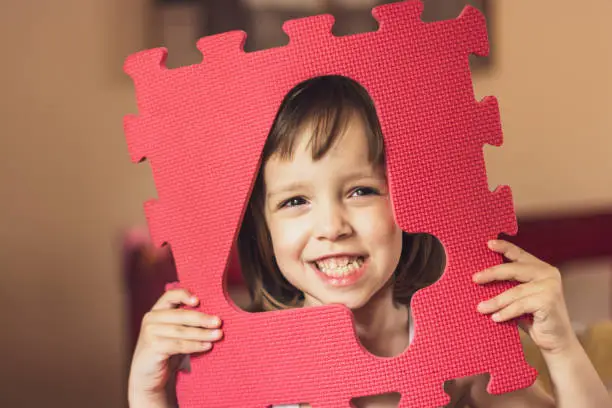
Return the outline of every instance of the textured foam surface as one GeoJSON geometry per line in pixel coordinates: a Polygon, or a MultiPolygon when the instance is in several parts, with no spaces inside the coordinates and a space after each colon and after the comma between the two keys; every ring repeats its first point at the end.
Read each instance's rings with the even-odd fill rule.
{"type": "Polygon", "coordinates": [[[203,38],[197,44],[203,55],[203,63],[171,70],[163,66],[167,50],[160,48],[137,53],[126,59],[125,70],[134,79],[139,115],[125,117],[126,136],[133,162],[149,159],[159,199],[144,206],[152,236],[157,245],[171,244],[181,284],[203,299],[199,309],[223,318],[225,337],[209,354],[193,358],[191,372],[180,375],[177,390],[181,408],[220,407],[267,407],[274,404],[307,402],[316,408],[348,407],[353,397],[392,392],[402,393],[400,408],[440,407],[450,400],[443,390],[445,380],[490,372],[489,393],[503,393],[532,385],[537,373],[525,362],[515,323],[497,324],[476,312],[477,303],[510,287],[501,283],[484,288],[471,283],[472,273],[500,263],[502,258],[486,248],[486,242],[501,233],[514,234],[517,229],[510,188],[488,189],[483,153],[484,144],[501,145],[502,131],[496,98],[475,101],[468,59],[470,52],[486,56],[489,47],[484,16],[469,6],[457,19],[425,24],[420,17],[423,6],[420,1],[405,1],[375,8],[372,12],[380,24],[379,31],[338,38],[332,35],[333,16],[325,15],[285,22],[284,29],[291,39],[287,46],[250,53],[242,51],[246,33],[234,32],[203,38]],[[256,314],[239,311],[227,297],[223,282],[226,266],[260,160],[261,151],[280,103],[289,90],[306,79],[325,74],[341,74],[355,79],[369,91],[379,113],[387,147],[390,184],[396,220],[406,232],[427,232],[439,238],[447,250],[447,269],[440,281],[416,294],[412,306],[416,332],[412,346],[396,358],[378,358],[368,353],[356,339],[350,311],[341,305],[256,314]]]}

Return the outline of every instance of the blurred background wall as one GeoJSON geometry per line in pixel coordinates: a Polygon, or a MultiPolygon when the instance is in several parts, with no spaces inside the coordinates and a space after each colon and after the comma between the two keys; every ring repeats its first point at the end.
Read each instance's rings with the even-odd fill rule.
{"type": "MultiPolygon", "coordinates": [[[[60,0],[56,1],[4,0],[0,14],[2,49],[0,122],[0,407],[124,407],[128,356],[126,345],[126,295],[122,277],[120,245],[122,228],[143,224],[142,202],[156,194],[147,165],[131,165],[122,133],[122,115],[135,111],[133,88],[120,69],[126,54],[150,46],[151,0],[60,0]]],[[[612,208],[612,30],[612,1],[600,0],[578,3],[568,0],[494,0],[494,61],[491,69],[475,73],[475,89],[479,98],[493,93],[499,98],[506,140],[503,148],[485,149],[491,185],[511,184],[519,215],[593,211],[612,208]]],[[[600,287],[607,277],[604,273],[591,287],[600,287]]]]}

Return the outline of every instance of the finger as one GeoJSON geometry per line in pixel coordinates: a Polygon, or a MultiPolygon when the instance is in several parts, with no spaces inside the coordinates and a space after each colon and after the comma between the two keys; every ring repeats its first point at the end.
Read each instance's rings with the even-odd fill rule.
{"type": "Polygon", "coordinates": [[[540,267],[532,264],[520,263],[510,263],[497,265],[479,272],[473,275],[473,282],[480,284],[484,284],[496,281],[510,281],[512,280],[524,283],[544,278],[545,276],[545,271],[540,267]]]}
{"type": "Polygon", "coordinates": [[[540,293],[546,290],[546,285],[539,283],[530,283],[516,286],[506,291],[491,299],[481,302],[478,306],[478,311],[484,314],[488,314],[496,312],[525,297],[540,293]]]}
{"type": "Polygon", "coordinates": [[[211,342],[206,342],[190,340],[185,340],[169,338],[158,338],[152,345],[154,350],[159,353],[166,356],[172,356],[180,354],[191,354],[203,352],[210,350],[213,346],[211,342]]]}
{"type": "Polygon", "coordinates": [[[151,310],[155,310],[170,309],[183,304],[190,306],[195,306],[199,303],[198,299],[186,290],[182,289],[174,289],[166,292],[160,297],[151,310]]]}
{"type": "Polygon", "coordinates": [[[536,257],[532,255],[516,245],[507,241],[503,240],[492,240],[488,242],[488,247],[492,250],[498,253],[502,254],[509,260],[515,262],[519,261],[522,262],[529,262],[540,261],[536,257]]]}
{"type": "Polygon", "coordinates": [[[525,315],[532,314],[541,308],[542,301],[541,296],[535,295],[527,296],[516,301],[504,308],[493,314],[491,317],[495,322],[504,322],[521,317],[525,315]]]}
{"type": "Polygon", "coordinates": [[[190,327],[168,324],[159,324],[157,325],[152,325],[149,330],[149,334],[157,337],[158,338],[167,338],[198,341],[203,342],[212,342],[219,341],[223,335],[222,331],[218,329],[212,330],[190,327]]]}
{"type": "Polygon", "coordinates": [[[215,329],[221,327],[221,320],[216,316],[211,316],[194,310],[178,309],[168,309],[149,312],[143,320],[144,325],[159,324],[168,324],[215,329]]]}

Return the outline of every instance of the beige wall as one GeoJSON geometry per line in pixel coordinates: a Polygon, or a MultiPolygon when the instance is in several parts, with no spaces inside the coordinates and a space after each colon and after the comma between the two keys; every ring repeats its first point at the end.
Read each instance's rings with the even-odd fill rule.
{"type": "Polygon", "coordinates": [[[45,1],[12,0],[3,3],[0,19],[0,32],[3,42],[1,75],[0,220],[0,267],[2,271],[0,289],[0,407],[122,407],[124,388],[124,300],[118,266],[117,238],[120,226],[142,221],[141,201],[154,193],[146,167],[130,165],[122,134],[121,116],[135,108],[129,82],[118,81],[121,67],[113,67],[109,62],[114,53],[116,37],[110,24],[119,8],[120,1],[67,0],[45,1]]]}
{"type": "Polygon", "coordinates": [[[565,298],[570,314],[570,318],[577,329],[581,329],[605,320],[612,320],[612,256],[598,259],[591,259],[587,261],[573,261],[561,266],[560,269],[564,276],[564,286],[565,298]]]}
{"type": "Polygon", "coordinates": [[[585,209],[595,207],[612,207],[612,61],[612,27],[609,23],[612,13],[612,2],[605,0],[594,0],[578,4],[569,0],[526,1],[522,0],[494,0],[496,25],[495,29],[498,66],[493,73],[475,80],[475,88],[479,98],[492,93],[500,99],[505,137],[504,148],[486,148],[490,184],[510,184],[514,191],[517,210],[522,214],[585,209]]]}
{"type": "MultiPolygon", "coordinates": [[[[116,240],[121,226],[142,222],[141,203],[155,193],[147,166],[130,165],[121,128],[122,115],[135,110],[131,84],[120,72],[123,54],[141,48],[145,0],[67,0],[39,2],[24,0],[5,0],[0,15],[0,33],[3,39],[1,76],[0,215],[0,328],[0,407],[121,407],[124,399],[124,367],[128,359],[124,351],[124,301],[116,240]]],[[[606,113],[612,109],[612,29],[609,25],[612,5],[608,0],[593,0],[579,5],[571,0],[497,0],[497,71],[475,79],[478,96],[494,93],[500,98],[506,135],[506,148],[486,150],[492,184],[509,182],[514,188],[518,209],[523,212],[612,205],[612,115],[606,113]]]]}

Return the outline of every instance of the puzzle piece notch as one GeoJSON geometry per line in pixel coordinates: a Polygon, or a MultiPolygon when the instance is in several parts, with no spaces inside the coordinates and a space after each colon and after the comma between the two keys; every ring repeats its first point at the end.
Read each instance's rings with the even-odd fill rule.
{"type": "MultiPolygon", "coordinates": [[[[140,163],[149,158],[149,154],[154,153],[155,147],[152,139],[155,131],[151,118],[134,115],[126,115],[124,118],[124,131],[130,156],[133,163],[140,163]]],[[[144,211],[152,243],[155,247],[161,247],[172,241],[171,231],[176,226],[166,217],[172,213],[164,210],[162,205],[158,199],[149,199],[144,204],[144,211]]],[[[156,166],[151,166],[153,171],[156,166]]]]}
{"type": "Polygon", "coordinates": [[[500,220],[500,224],[497,229],[498,229],[499,233],[503,233],[507,235],[516,235],[518,231],[518,226],[513,203],[513,196],[511,188],[505,184],[496,188],[492,193],[492,208],[496,209],[495,219],[500,220]]]}
{"type": "Polygon", "coordinates": [[[147,145],[148,137],[146,137],[146,129],[147,127],[144,121],[140,116],[134,115],[126,115],[124,118],[124,129],[127,145],[131,160],[134,163],[139,163],[146,159],[148,152],[147,145]]]}
{"type": "Polygon", "coordinates": [[[537,370],[533,367],[524,359],[518,360],[512,365],[506,365],[491,371],[491,377],[487,385],[486,389],[489,394],[496,395],[500,395],[509,392],[507,385],[499,379],[503,376],[501,375],[512,378],[516,389],[525,389],[533,385],[538,375],[537,370]]]}
{"type": "Polygon", "coordinates": [[[157,199],[151,199],[146,202],[144,207],[145,215],[149,227],[152,244],[158,247],[160,247],[172,241],[172,237],[170,233],[170,230],[174,225],[171,220],[166,219],[168,212],[163,210],[163,207],[157,199]]]}
{"type": "MultiPolygon", "coordinates": [[[[497,147],[501,147],[504,141],[499,104],[497,98],[493,96],[487,96],[477,103],[477,107],[474,116],[478,127],[477,131],[485,137],[479,143],[491,145],[497,147]]],[[[500,223],[497,228],[498,232],[510,235],[515,235],[518,231],[518,227],[515,213],[513,196],[511,188],[506,185],[499,185],[491,193],[491,208],[495,208],[495,219],[500,220],[500,223]]],[[[483,166],[484,175],[487,179],[486,170],[486,166],[483,166]]]]}
{"type": "Polygon", "coordinates": [[[397,408],[411,408],[418,407],[425,408],[422,404],[422,400],[426,400],[429,404],[426,408],[442,407],[446,407],[451,402],[451,398],[444,390],[444,384],[437,386],[421,387],[418,392],[406,393],[402,395],[397,408]]]}

